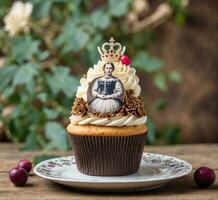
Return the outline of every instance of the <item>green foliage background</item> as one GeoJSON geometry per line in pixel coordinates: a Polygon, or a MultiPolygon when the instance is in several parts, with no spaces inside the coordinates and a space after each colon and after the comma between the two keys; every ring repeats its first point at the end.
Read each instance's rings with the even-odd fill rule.
{"type": "MultiPolygon", "coordinates": [[[[96,47],[112,36],[118,41],[123,44],[127,44],[128,55],[133,59],[132,66],[136,67],[139,73],[149,74],[153,79],[153,83],[157,89],[163,92],[167,92],[168,81],[181,82],[181,76],[176,70],[169,73],[164,72],[164,61],[155,57],[149,53],[149,44],[155,41],[155,32],[147,30],[133,34],[129,32],[128,28],[123,21],[125,16],[131,8],[131,0],[125,0],[120,1],[112,0],[105,1],[96,6],[91,0],[76,0],[72,1],[64,0],[28,0],[33,4],[34,8],[31,21],[31,29],[29,33],[22,33],[13,37],[9,37],[3,26],[3,18],[8,12],[13,2],[8,0],[0,0],[0,16],[2,25],[0,29],[0,56],[6,59],[3,67],[0,68],[0,106],[1,114],[0,119],[4,126],[7,136],[14,142],[24,142],[23,149],[33,150],[41,148],[49,150],[53,149],[64,150],[69,149],[69,144],[65,127],[67,123],[76,90],[79,83],[79,79],[86,70],[98,61],[99,57],[96,47]],[[12,108],[12,112],[6,117],[2,114],[5,108],[12,108]]],[[[178,142],[179,127],[169,126],[163,127],[160,134],[157,133],[155,125],[150,119],[148,123],[150,130],[147,140],[147,144],[166,143],[174,143],[178,142]]],[[[168,1],[174,9],[174,14],[176,22],[180,24],[184,22],[184,10],[180,9],[180,1],[176,0],[168,1]]],[[[150,104],[160,110],[166,106],[166,101],[161,98],[150,104]]]]}

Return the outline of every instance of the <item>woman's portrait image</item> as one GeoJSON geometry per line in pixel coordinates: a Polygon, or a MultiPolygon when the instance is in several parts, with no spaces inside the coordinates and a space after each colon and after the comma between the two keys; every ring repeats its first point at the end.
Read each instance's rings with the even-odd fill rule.
{"type": "Polygon", "coordinates": [[[103,65],[104,76],[95,79],[90,83],[87,96],[88,98],[88,103],[92,111],[104,114],[114,112],[121,108],[123,104],[125,91],[124,87],[122,83],[118,78],[113,76],[112,73],[114,71],[115,67],[113,63],[109,62],[103,65]]]}

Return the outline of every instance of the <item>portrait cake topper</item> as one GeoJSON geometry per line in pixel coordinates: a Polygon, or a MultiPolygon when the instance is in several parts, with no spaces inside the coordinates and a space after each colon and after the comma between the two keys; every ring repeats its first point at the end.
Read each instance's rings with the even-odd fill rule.
{"type": "Polygon", "coordinates": [[[107,114],[105,113],[111,113],[115,112],[121,108],[123,104],[125,91],[124,87],[122,83],[118,78],[113,76],[112,74],[115,69],[114,63],[110,62],[106,62],[108,63],[105,63],[102,70],[104,71],[104,76],[103,76],[96,78],[90,83],[87,96],[88,98],[88,103],[90,107],[90,109],[94,112],[107,114]]]}

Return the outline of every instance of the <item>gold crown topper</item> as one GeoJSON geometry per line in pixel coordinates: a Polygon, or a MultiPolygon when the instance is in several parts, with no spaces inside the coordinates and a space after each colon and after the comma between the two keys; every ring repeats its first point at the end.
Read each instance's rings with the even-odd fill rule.
{"type": "Polygon", "coordinates": [[[122,56],[124,54],[125,50],[125,45],[123,48],[120,43],[116,42],[115,44],[115,41],[113,37],[111,37],[109,41],[109,42],[104,43],[101,48],[99,46],[98,49],[99,54],[100,52],[101,58],[102,60],[106,62],[114,62],[119,61],[120,56],[122,56]]]}

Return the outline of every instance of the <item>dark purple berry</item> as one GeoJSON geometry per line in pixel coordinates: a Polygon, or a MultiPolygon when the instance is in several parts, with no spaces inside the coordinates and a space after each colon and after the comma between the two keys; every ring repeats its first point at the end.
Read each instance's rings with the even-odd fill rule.
{"type": "Polygon", "coordinates": [[[17,168],[18,167],[25,169],[28,174],[31,170],[32,168],[32,163],[28,160],[22,160],[18,162],[20,163],[17,164],[17,168]]]}
{"type": "Polygon", "coordinates": [[[9,177],[12,183],[17,186],[21,186],[25,184],[26,183],[28,179],[28,175],[26,171],[25,170],[25,169],[17,167],[13,168],[12,168],[9,173],[9,177]]]}
{"type": "Polygon", "coordinates": [[[201,167],[199,168],[195,171],[194,176],[195,183],[201,187],[207,187],[211,185],[215,182],[215,174],[213,170],[207,167],[201,167]]]}

